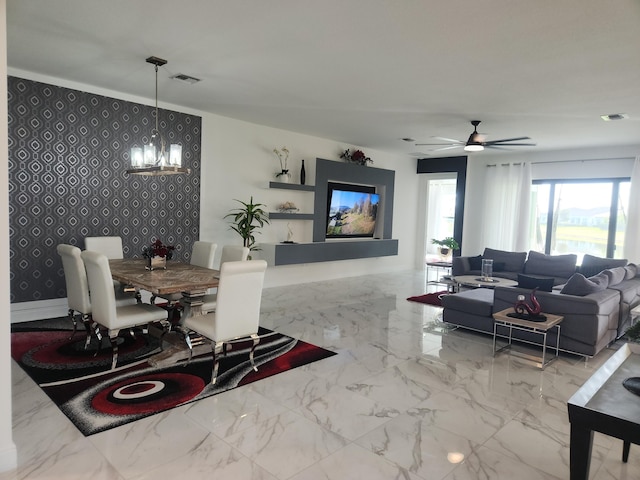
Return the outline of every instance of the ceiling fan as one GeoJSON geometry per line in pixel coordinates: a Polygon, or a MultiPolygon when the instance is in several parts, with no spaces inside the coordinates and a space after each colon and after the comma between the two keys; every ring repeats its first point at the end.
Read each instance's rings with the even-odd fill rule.
{"type": "Polygon", "coordinates": [[[434,143],[430,144],[422,143],[416,143],[415,146],[422,146],[426,145],[435,146],[444,146],[432,151],[438,151],[462,147],[467,151],[472,152],[481,151],[485,148],[501,149],[502,147],[521,146],[535,146],[535,143],[510,143],[525,140],[530,140],[530,137],[518,137],[489,141],[485,141],[484,135],[477,132],[477,128],[481,121],[479,120],[473,120],[469,123],[473,124],[474,130],[466,142],[464,141],[442,137],[432,137],[449,143],[434,143]]]}

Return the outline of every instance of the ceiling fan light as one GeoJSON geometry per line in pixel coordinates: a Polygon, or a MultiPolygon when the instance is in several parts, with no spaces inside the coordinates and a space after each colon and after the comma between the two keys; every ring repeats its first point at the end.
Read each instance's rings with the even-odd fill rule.
{"type": "Polygon", "coordinates": [[[476,144],[473,143],[465,145],[464,150],[470,152],[475,152],[482,151],[484,150],[484,146],[480,144],[474,143],[476,144]]]}

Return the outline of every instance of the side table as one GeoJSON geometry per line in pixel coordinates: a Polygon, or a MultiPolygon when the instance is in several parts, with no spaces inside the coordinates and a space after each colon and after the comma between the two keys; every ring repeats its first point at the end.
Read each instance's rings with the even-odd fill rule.
{"type": "Polygon", "coordinates": [[[426,263],[426,273],[427,285],[442,285],[446,286],[449,293],[453,293],[455,284],[451,279],[452,262],[438,261],[426,263]],[[429,277],[430,270],[435,270],[436,276],[436,280],[430,281],[429,277]]]}
{"type": "Polygon", "coordinates": [[[493,314],[494,319],[493,338],[493,356],[506,349],[510,349],[512,345],[512,338],[513,330],[517,330],[529,332],[542,336],[542,355],[540,358],[514,352],[514,353],[530,360],[534,360],[539,361],[542,370],[559,356],[560,324],[565,317],[551,314],[543,313],[547,319],[543,322],[538,322],[507,316],[514,313],[514,308],[509,308],[493,314]],[[556,328],[556,337],[555,356],[549,360],[546,360],[547,340],[547,335],[552,328],[556,328]],[[496,349],[497,337],[497,331],[500,326],[508,328],[508,343],[500,348],[496,349]]]}

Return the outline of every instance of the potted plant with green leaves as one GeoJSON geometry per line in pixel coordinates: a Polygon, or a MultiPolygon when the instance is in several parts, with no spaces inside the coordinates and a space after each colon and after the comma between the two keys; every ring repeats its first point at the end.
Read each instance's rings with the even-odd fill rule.
{"type": "Polygon", "coordinates": [[[448,256],[451,253],[455,250],[457,250],[460,248],[458,242],[452,237],[447,237],[441,240],[436,239],[432,239],[432,244],[439,245],[440,254],[444,257],[448,256]]]}
{"type": "Polygon", "coordinates": [[[223,218],[231,217],[232,219],[230,228],[236,232],[242,237],[244,246],[249,248],[250,252],[260,250],[255,244],[256,243],[255,236],[260,228],[265,224],[269,224],[268,215],[263,209],[266,205],[258,203],[253,203],[253,196],[248,203],[235,199],[243,206],[232,210],[223,218]]]}

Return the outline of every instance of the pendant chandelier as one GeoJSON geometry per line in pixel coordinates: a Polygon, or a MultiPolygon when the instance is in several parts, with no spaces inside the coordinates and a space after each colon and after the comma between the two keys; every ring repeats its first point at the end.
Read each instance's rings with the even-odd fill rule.
{"type": "Polygon", "coordinates": [[[166,140],[159,131],[158,98],[158,67],[167,64],[166,60],[153,56],[146,59],[146,62],[155,65],[155,127],[151,132],[151,136],[149,142],[141,146],[136,145],[131,148],[130,156],[131,168],[127,170],[128,174],[146,175],[148,176],[178,174],[190,173],[190,169],[182,167],[182,146],[178,144],[171,144],[167,150],[166,140]]]}

